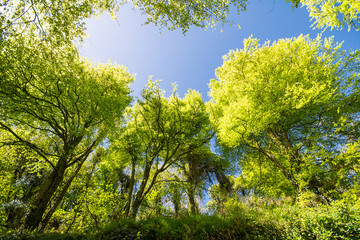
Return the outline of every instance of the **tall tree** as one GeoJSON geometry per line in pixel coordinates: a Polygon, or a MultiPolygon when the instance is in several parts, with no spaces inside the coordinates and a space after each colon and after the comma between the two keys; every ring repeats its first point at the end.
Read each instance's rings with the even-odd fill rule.
{"type": "Polygon", "coordinates": [[[205,111],[205,106],[199,93],[195,91],[189,91],[182,100],[174,92],[170,98],[166,98],[163,91],[159,88],[157,83],[150,81],[147,88],[142,93],[142,99],[137,102],[132,108],[128,108],[126,112],[126,121],[120,130],[119,135],[114,137],[112,143],[114,160],[127,160],[130,167],[130,186],[127,199],[128,202],[125,208],[125,214],[129,216],[136,217],[140,206],[148,193],[151,192],[154,186],[157,182],[158,176],[170,167],[182,157],[191,151],[201,147],[208,142],[211,136],[209,126],[208,114],[205,111]],[[139,183],[135,182],[137,176],[139,183]]]}
{"type": "MultiPolygon", "coordinates": [[[[280,171],[297,192],[307,187],[316,192],[320,186],[316,184],[302,184],[305,177],[307,182],[318,174],[305,171],[311,166],[318,166],[317,171],[330,172],[333,165],[331,155],[344,151],[347,143],[346,134],[335,130],[341,119],[356,113],[356,109],[348,110],[358,104],[357,96],[359,89],[359,52],[352,52],[348,53],[340,50],[341,44],[334,44],[331,38],[323,41],[319,37],[313,40],[306,36],[301,36],[297,38],[280,40],[271,45],[269,41],[261,47],[256,39],[248,39],[244,41],[244,50],[232,51],[225,57],[223,66],[216,70],[217,80],[212,80],[210,84],[212,101],[209,105],[212,123],[216,126],[221,141],[229,146],[244,144],[249,148],[258,151],[280,171]]],[[[358,126],[358,120],[352,118],[354,126],[358,126]]]]}
{"type": "Polygon", "coordinates": [[[130,101],[129,92],[129,84],[134,80],[124,67],[114,66],[110,64],[93,64],[79,57],[76,49],[72,45],[57,47],[49,43],[25,36],[16,39],[0,56],[1,62],[5,66],[1,74],[0,95],[1,99],[0,114],[0,128],[15,137],[8,144],[15,144],[23,146],[35,152],[47,163],[50,168],[31,204],[30,211],[26,219],[26,227],[33,229],[37,228],[47,207],[55,192],[61,183],[68,168],[74,165],[81,166],[92,151],[102,140],[107,132],[112,128],[122,115],[123,111],[130,101]],[[43,139],[47,139],[47,143],[43,143],[43,139]],[[23,134],[25,130],[28,134],[23,134]]]}
{"type": "Polygon", "coordinates": [[[185,181],[184,187],[186,192],[188,203],[189,209],[192,214],[199,214],[199,208],[197,203],[196,198],[197,193],[201,193],[201,189],[199,189],[206,181],[209,177],[209,175],[212,171],[213,154],[211,153],[209,145],[204,145],[203,147],[198,149],[190,150],[188,154],[184,155],[176,164],[177,167],[180,174],[184,176],[185,181]]]}

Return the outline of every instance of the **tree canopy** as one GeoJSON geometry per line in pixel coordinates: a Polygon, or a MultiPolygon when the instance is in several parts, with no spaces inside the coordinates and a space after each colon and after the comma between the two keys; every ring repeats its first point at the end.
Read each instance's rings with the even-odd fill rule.
{"type": "Polygon", "coordinates": [[[113,138],[111,148],[115,149],[112,155],[113,161],[126,161],[120,164],[124,166],[131,165],[130,185],[127,199],[126,216],[130,213],[134,218],[137,214],[140,206],[146,195],[152,191],[157,182],[159,175],[171,167],[182,158],[185,157],[208,143],[211,137],[208,115],[205,111],[205,107],[200,94],[195,91],[189,91],[182,100],[174,92],[170,98],[165,98],[164,93],[155,82],[149,81],[148,86],[142,93],[142,99],[137,102],[132,108],[128,108],[126,112],[126,121],[123,127],[121,128],[118,136],[113,138]],[[138,190],[134,193],[135,181],[135,175],[139,176],[139,185],[138,190]],[[136,195],[133,200],[132,194],[136,195]]]}
{"type": "Polygon", "coordinates": [[[341,45],[333,43],[332,39],[323,40],[319,37],[313,40],[306,36],[300,36],[296,38],[279,40],[271,45],[269,41],[260,47],[258,40],[250,38],[244,41],[244,49],[230,52],[224,59],[224,64],[216,70],[217,80],[212,80],[210,84],[210,95],[212,99],[208,106],[212,121],[222,142],[230,146],[238,146],[243,144],[251,150],[257,151],[273,164],[274,168],[279,169],[297,191],[302,190],[300,173],[306,167],[323,163],[321,168],[328,169],[328,165],[332,161],[327,154],[319,158],[318,153],[338,154],[347,149],[347,145],[359,137],[355,135],[352,140],[348,139],[346,131],[336,130],[342,121],[352,120],[355,130],[358,125],[357,121],[353,116],[358,114],[357,110],[351,108],[357,105],[357,98],[359,78],[358,68],[359,60],[359,52],[346,53],[340,50],[341,45]]]}
{"type": "Polygon", "coordinates": [[[78,51],[72,46],[55,46],[36,38],[30,39],[26,37],[19,37],[9,45],[1,53],[1,62],[2,68],[0,94],[1,98],[0,121],[0,129],[10,133],[11,137],[2,141],[2,145],[11,145],[22,146],[31,150],[46,162],[48,173],[43,175],[44,181],[32,202],[32,211],[27,217],[27,225],[32,228],[37,227],[51,198],[63,180],[66,169],[73,165],[81,165],[95,148],[104,139],[106,132],[112,129],[121,118],[123,111],[130,101],[129,92],[129,84],[133,81],[133,77],[129,74],[125,68],[108,64],[94,64],[78,56],[78,51]]]}
{"type": "Polygon", "coordinates": [[[342,29],[346,26],[348,30],[354,29],[358,31],[360,28],[360,6],[359,1],[355,0],[328,0],[324,1],[308,0],[300,0],[302,6],[306,7],[309,13],[309,16],[313,19],[315,19],[313,25],[317,28],[321,29],[331,28],[331,30],[336,29],[342,29]]]}
{"type": "Polygon", "coordinates": [[[164,26],[171,30],[176,29],[182,29],[185,33],[191,26],[204,27],[213,26],[218,23],[223,23],[228,22],[227,18],[230,11],[231,5],[234,5],[239,13],[246,10],[246,0],[217,0],[213,1],[195,0],[186,1],[182,0],[168,1],[158,1],[160,0],[152,1],[136,0],[134,1],[130,1],[134,3],[135,7],[139,7],[142,12],[148,16],[146,23],[153,23],[156,25],[164,26]]]}

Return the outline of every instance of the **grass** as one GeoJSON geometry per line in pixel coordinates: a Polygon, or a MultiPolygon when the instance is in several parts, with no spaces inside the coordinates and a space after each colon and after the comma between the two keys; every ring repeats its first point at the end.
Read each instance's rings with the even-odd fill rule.
{"type": "Polygon", "coordinates": [[[241,239],[245,240],[250,239],[263,240],[280,239],[308,240],[317,239],[321,240],[330,239],[355,240],[360,239],[360,209],[359,205],[346,204],[342,202],[335,202],[330,205],[320,205],[313,207],[306,207],[295,205],[286,204],[274,207],[258,206],[249,206],[239,203],[236,208],[234,205],[225,215],[215,215],[211,216],[207,215],[195,215],[185,216],[181,218],[161,217],[156,217],[138,221],[127,219],[114,223],[108,225],[104,228],[96,232],[89,231],[83,234],[78,233],[62,234],[51,233],[47,234],[7,235],[0,236],[0,239],[23,239],[46,240],[58,239],[69,240],[83,240],[102,239],[107,240],[124,239],[128,240],[165,239],[173,240],[182,239],[207,239],[211,240],[216,239],[241,239]]]}

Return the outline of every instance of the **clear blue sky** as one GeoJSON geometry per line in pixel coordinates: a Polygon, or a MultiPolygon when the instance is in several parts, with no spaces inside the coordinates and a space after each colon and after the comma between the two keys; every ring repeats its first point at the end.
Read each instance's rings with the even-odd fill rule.
{"type": "MultiPolygon", "coordinates": [[[[312,30],[310,19],[305,8],[292,9],[292,5],[284,0],[256,0],[248,2],[247,11],[239,15],[232,13],[228,19],[241,25],[241,30],[233,26],[226,26],[221,34],[220,29],[210,29],[206,31],[200,28],[191,28],[185,36],[181,31],[170,31],[150,25],[144,26],[145,16],[141,16],[139,11],[133,11],[131,5],[122,5],[117,21],[112,20],[110,16],[106,15],[87,20],[87,33],[89,37],[84,41],[87,46],[81,47],[80,54],[85,57],[104,62],[111,61],[127,67],[131,73],[137,73],[136,81],[132,86],[134,97],[138,95],[147,82],[149,75],[161,80],[161,87],[170,93],[172,83],[176,82],[178,86],[178,91],[181,96],[190,88],[200,91],[205,99],[208,100],[207,93],[209,80],[215,77],[215,69],[222,65],[222,56],[227,54],[229,50],[243,47],[243,40],[251,35],[259,39],[262,43],[267,40],[274,41],[280,38],[296,37],[302,34],[309,34],[314,39],[322,30],[312,30]]],[[[336,42],[344,41],[343,50],[360,48],[360,31],[350,30],[352,31],[342,30],[328,30],[323,33],[323,37],[334,36],[336,42]]]]}

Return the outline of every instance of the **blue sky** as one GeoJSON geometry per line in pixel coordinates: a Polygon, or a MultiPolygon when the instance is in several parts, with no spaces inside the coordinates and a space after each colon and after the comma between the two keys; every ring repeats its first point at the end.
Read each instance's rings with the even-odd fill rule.
{"type": "MultiPolygon", "coordinates": [[[[243,39],[252,35],[263,43],[267,40],[274,41],[280,38],[296,37],[302,34],[309,34],[314,39],[322,30],[312,30],[310,19],[305,8],[292,9],[292,5],[284,0],[256,0],[248,2],[247,11],[237,15],[234,10],[230,15],[228,19],[241,26],[240,30],[234,26],[225,26],[222,33],[219,28],[206,30],[193,27],[184,36],[180,30],[170,31],[156,27],[152,25],[142,26],[146,18],[137,10],[133,11],[131,5],[123,5],[118,13],[118,21],[112,20],[109,15],[101,15],[98,19],[94,18],[87,20],[87,32],[89,36],[85,41],[85,46],[80,49],[80,54],[84,57],[104,62],[111,61],[127,67],[131,73],[136,73],[137,77],[132,87],[134,96],[138,96],[147,82],[148,76],[152,75],[155,79],[161,80],[161,87],[170,93],[172,83],[176,82],[178,86],[178,91],[181,96],[190,88],[201,92],[205,100],[208,100],[207,93],[209,80],[215,77],[215,69],[222,65],[222,56],[227,54],[229,50],[243,47],[243,39]]],[[[322,37],[334,36],[336,42],[344,41],[343,50],[360,48],[360,31],[343,29],[342,31],[336,30],[322,32],[322,37]]]]}

